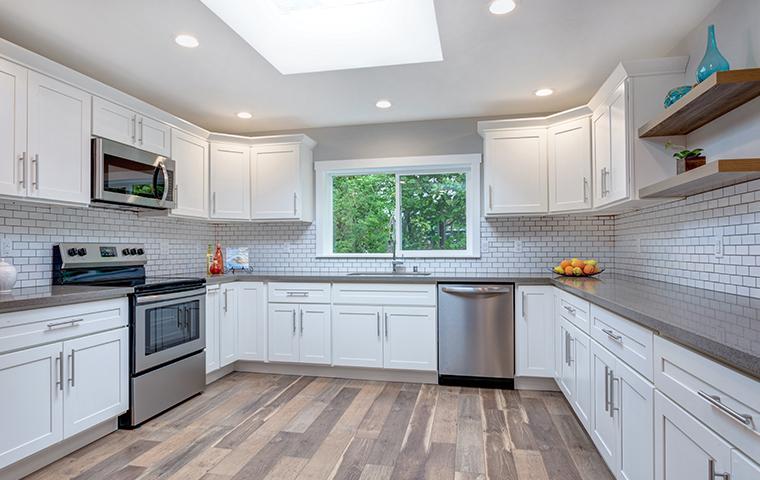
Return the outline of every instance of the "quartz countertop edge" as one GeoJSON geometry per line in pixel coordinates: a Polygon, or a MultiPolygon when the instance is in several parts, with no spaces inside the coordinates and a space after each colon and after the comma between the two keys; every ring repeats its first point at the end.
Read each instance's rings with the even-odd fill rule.
{"type": "Polygon", "coordinates": [[[0,295],[0,314],[43,308],[106,300],[124,297],[134,292],[132,287],[73,286],[59,286],[55,285],[44,287],[26,287],[15,289],[10,293],[0,295]]]}

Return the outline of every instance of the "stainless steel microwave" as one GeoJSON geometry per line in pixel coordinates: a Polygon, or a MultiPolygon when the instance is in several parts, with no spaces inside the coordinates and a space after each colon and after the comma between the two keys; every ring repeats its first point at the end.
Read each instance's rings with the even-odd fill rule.
{"type": "Polygon", "coordinates": [[[159,209],[170,209],[175,207],[175,162],[165,157],[106,139],[95,137],[92,141],[92,202],[101,202],[110,204],[159,209]]]}

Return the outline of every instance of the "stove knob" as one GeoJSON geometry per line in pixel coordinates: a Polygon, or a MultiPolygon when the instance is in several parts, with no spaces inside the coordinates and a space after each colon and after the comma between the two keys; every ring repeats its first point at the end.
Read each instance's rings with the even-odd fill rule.
{"type": "Polygon", "coordinates": [[[75,248],[70,248],[67,250],[67,254],[70,256],[76,256],[77,254],[77,249],[75,248]]]}
{"type": "Polygon", "coordinates": [[[144,255],[144,250],[142,248],[138,248],[137,250],[137,254],[140,255],[144,255]]]}
{"type": "Polygon", "coordinates": [[[122,251],[122,255],[128,256],[130,254],[130,250],[128,248],[124,248],[122,251]]]}
{"type": "Polygon", "coordinates": [[[77,252],[79,256],[84,256],[88,253],[87,252],[86,248],[79,248],[77,252]]]}
{"type": "Polygon", "coordinates": [[[137,249],[133,248],[129,250],[131,255],[136,255],[137,253],[137,249]]]}

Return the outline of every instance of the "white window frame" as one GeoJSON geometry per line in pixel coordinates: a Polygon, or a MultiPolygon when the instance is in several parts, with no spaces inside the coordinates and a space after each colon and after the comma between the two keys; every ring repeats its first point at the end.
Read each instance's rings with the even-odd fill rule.
{"type": "MultiPolygon", "coordinates": [[[[317,257],[341,258],[391,258],[393,253],[333,253],[333,242],[332,180],[336,176],[371,174],[375,173],[402,174],[465,173],[467,194],[466,202],[467,250],[402,251],[402,235],[396,235],[396,255],[401,258],[480,258],[480,224],[481,154],[448,155],[401,157],[352,160],[325,161],[315,162],[316,180],[316,239],[317,257]]],[[[400,218],[400,190],[397,184],[396,195],[396,218],[397,226],[400,218]]]]}

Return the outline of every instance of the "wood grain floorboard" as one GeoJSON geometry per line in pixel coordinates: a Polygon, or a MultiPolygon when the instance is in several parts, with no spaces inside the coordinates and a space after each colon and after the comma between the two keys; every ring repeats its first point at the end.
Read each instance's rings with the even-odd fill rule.
{"type": "Polygon", "coordinates": [[[28,477],[33,480],[249,480],[610,480],[614,479],[562,395],[555,392],[522,392],[427,385],[258,374],[235,372],[210,385],[205,392],[134,430],[121,430],[90,444],[28,477]]]}

